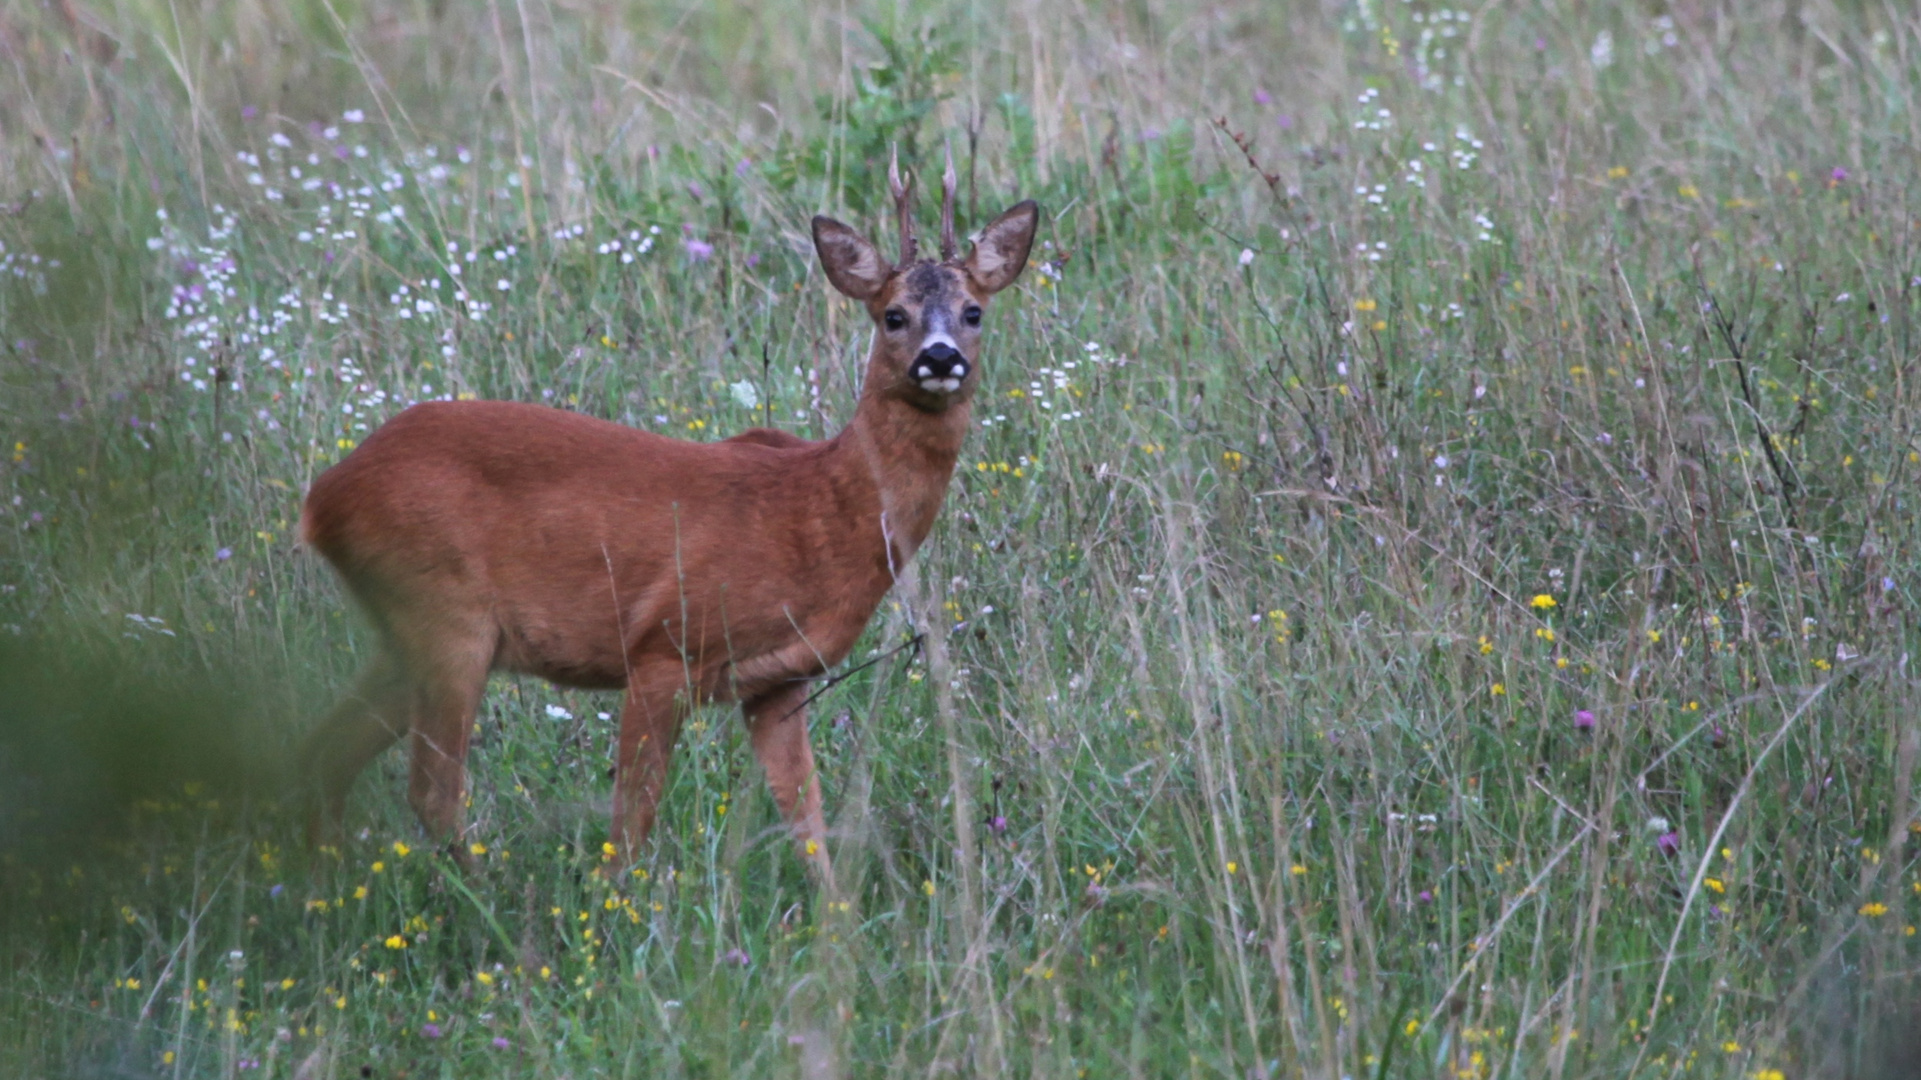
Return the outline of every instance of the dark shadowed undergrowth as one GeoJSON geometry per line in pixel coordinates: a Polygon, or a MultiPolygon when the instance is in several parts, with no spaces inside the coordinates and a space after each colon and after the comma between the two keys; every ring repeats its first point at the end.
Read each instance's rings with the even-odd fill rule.
{"type": "Polygon", "coordinates": [[[1396,0],[1287,9],[1259,3],[822,8],[797,5],[15,5],[0,12],[8,109],[0,133],[0,1074],[39,1077],[553,1076],[1896,1077],[1913,1073],[1921,887],[1915,866],[1917,353],[1921,22],[1895,5],[1442,7],[1396,0]],[[931,178],[954,147],[964,231],[1021,196],[1045,207],[1036,259],[992,312],[977,424],[934,537],[855,657],[929,640],[832,686],[815,713],[842,896],[818,896],[790,852],[730,713],[689,725],[650,855],[630,868],[604,848],[615,698],[500,677],[480,710],[465,870],[418,835],[397,757],[368,770],[338,850],[304,847],[290,747],[356,668],[368,635],[295,530],[307,482],[409,402],[462,396],[532,400],[702,441],[766,423],[818,438],[850,417],[868,325],[815,272],[805,221],[829,211],[881,234],[886,153],[931,178]]]}

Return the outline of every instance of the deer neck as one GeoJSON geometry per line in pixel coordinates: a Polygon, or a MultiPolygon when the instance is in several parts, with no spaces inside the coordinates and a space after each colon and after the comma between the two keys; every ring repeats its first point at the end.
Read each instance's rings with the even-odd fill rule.
{"type": "Polygon", "coordinates": [[[885,391],[887,377],[872,360],[853,421],[835,440],[846,480],[857,489],[870,489],[886,549],[883,556],[890,571],[897,574],[914,555],[931,530],[948,487],[967,431],[971,409],[967,400],[958,401],[940,413],[928,412],[885,391]]]}

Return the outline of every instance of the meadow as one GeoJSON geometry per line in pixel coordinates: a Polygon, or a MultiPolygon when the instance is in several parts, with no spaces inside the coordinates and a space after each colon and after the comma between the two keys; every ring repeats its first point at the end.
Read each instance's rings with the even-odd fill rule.
{"type": "Polygon", "coordinates": [[[1916,671],[1921,415],[1921,17],[1899,3],[1441,5],[1423,0],[898,4],[62,0],[0,5],[0,1076],[41,1078],[950,1076],[1315,1078],[1906,1077],[1921,1073],[1916,671]],[[806,222],[830,212],[893,248],[884,170],[894,148],[928,191],[953,147],[963,233],[1029,196],[1044,208],[1034,261],[989,310],[977,422],[932,538],[813,713],[840,892],[823,897],[796,860],[730,709],[689,724],[648,855],[627,867],[605,842],[617,698],[496,677],[475,737],[466,868],[424,839],[406,803],[404,756],[383,757],[353,791],[345,844],[307,848],[291,749],[368,655],[369,632],[296,529],[309,482],[408,403],[448,397],[530,400],[700,441],[767,424],[818,439],[850,418],[870,325],[819,273],[806,222]]]}

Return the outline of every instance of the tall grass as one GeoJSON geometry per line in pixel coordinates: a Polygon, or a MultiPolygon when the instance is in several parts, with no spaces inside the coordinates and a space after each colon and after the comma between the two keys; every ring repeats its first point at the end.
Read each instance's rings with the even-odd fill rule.
{"type": "Polygon", "coordinates": [[[1916,722],[1916,160],[1921,20],[1898,6],[1771,3],[1689,8],[1021,4],[946,11],[913,5],[145,4],[6,8],[0,252],[0,631],[10,638],[0,695],[0,1073],[24,1076],[1138,1075],[1360,1077],[1907,1076],[1921,886],[1911,853],[1916,722]],[[933,541],[868,632],[872,656],[924,631],[928,647],[836,683],[814,714],[844,895],[820,897],[796,865],[730,715],[704,715],[686,731],[651,855],[624,868],[603,850],[615,697],[496,679],[479,718],[467,873],[419,839],[391,760],[355,789],[348,845],[308,853],[275,756],[346,685],[367,638],[293,528],[306,483],[407,402],[445,396],[519,397],[705,441],[763,422],[822,437],[850,417],[867,326],[817,276],[803,222],[824,210],[881,230],[881,164],[892,144],[929,177],[945,143],[961,161],[963,229],[1030,195],[1047,210],[1035,264],[991,312],[978,424],[933,541]]]}

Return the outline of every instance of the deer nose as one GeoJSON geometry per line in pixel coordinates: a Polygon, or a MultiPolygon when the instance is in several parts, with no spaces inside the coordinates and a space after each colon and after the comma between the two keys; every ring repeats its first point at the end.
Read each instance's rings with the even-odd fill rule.
{"type": "Polygon", "coordinates": [[[911,374],[925,389],[952,391],[958,389],[960,381],[966,377],[969,369],[966,359],[960,351],[946,342],[936,342],[921,350],[912,367],[911,374]]]}

